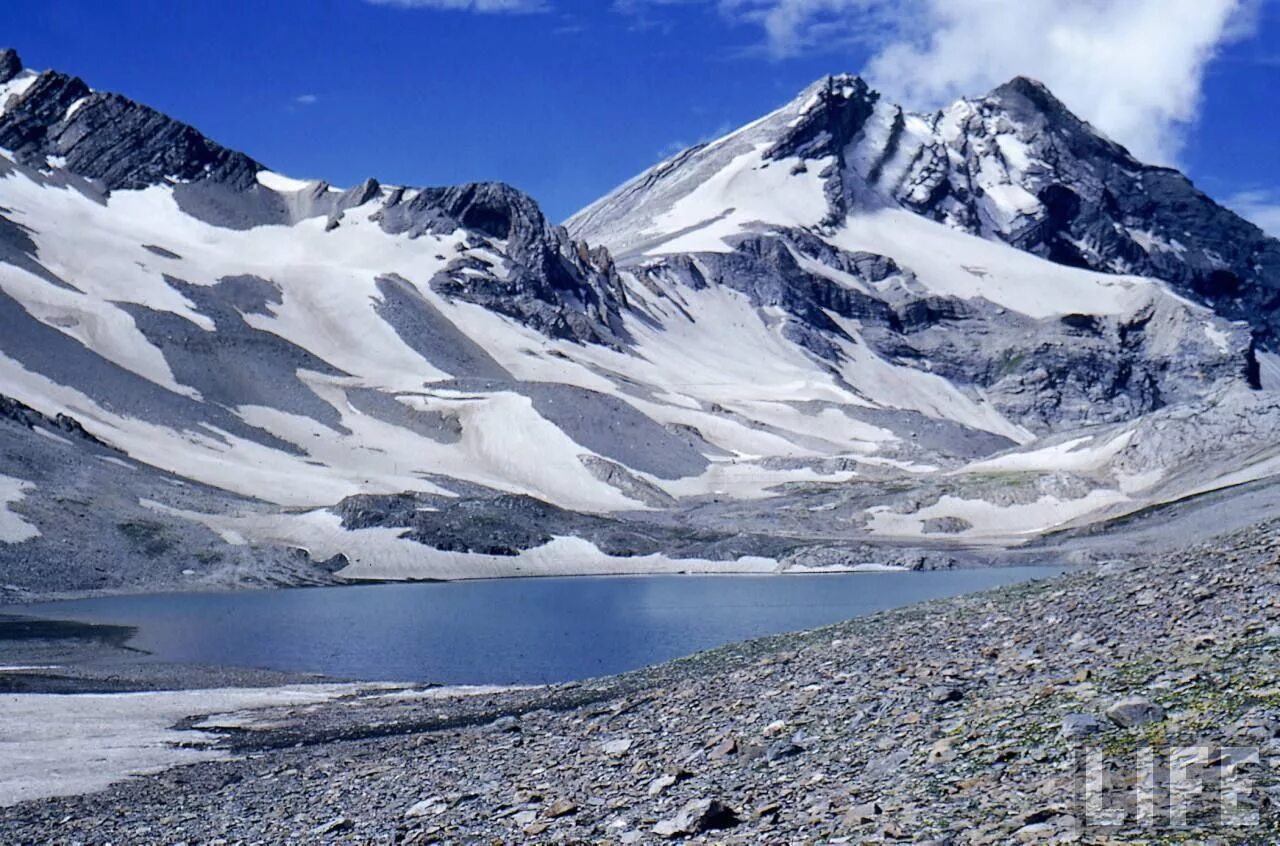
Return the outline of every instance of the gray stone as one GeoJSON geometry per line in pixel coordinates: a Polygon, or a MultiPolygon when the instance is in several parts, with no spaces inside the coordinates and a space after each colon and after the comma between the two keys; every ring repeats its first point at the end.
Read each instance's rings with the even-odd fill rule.
{"type": "Polygon", "coordinates": [[[806,751],[804,747],[790,740],[783,740],[774,741],[765,752],[765,760],[772,761],[793,757],[802,754],[806,751]]]}
{"type": "Polygon", "coordinates": [[[667,838],[672,838],[731,828],[739,824],[741,820],[733,809],[719,800],[711,799],[690,800],[674,817],[661,820],[652,828],[654,833],[667,838]]]}
{"type": "Polygon", "coordinates": [[[620,757],[624,755],[632,748],[634,741],[629,738],[622,738],[602,743],[601,750],[606,755],[612,757],[620,757]]]}
{"type": "Polygon", "coordinates": [[[879,804],[871,802],[854,805],[845,813],[844,820],[847,825],[858,826],[875,821],[883,812],[879,804]]]}
{"type": "Polygon", "coordinates": [[[311,834],[315,836],[321,836],[332,833],[347,830],[354,827],[354,823],[346,817],[338,816],[322,824],[315,827],[311,830],[311,834]]]}
{"type": "Polygon", "coordinates": [[[1165,718],[1165,712],[1163,708],[1145,697],[1137,696],[1132,696],[1123,699],[1113,704],[1106,711],[1106,716],[1117,725],[1126,728],[1138,727],[1161,721],[1165,718]]]}
{"type": "Polygon", "coordinates": [[[910,760],[911,754],[908,750],[900,748],[873,759],[867,765],[865,769],[866,776],[870,778],[876,778],[895,773],[910,760]]]}
{"type": "Polygon", "coordinates": [[[959,702],[965,698],[965,691],[961,688],[954,686],[939,686],[930,690],[929,697],[930,701],[939,704],[945,704],[959,702]]]}
{"type": "Polygon", "coordinates": [[[490,731],[498,733],[512,733],[521,731],[520,726],[519,718],[513,715],[504,715],[493,722],[487,727],[490,731]]]}
{"type": "Polygon", "coordinates": [[[559,799],[550,805],[544,812],[545,816],[551,819],[554,819],[574,814],[578,812],[578,806],[575,802],[565,799],[559,799]]]}
{"type": "Polygon", "coordinates": [[[1104,731],[1106,727],[1104,723],[1091,714],[1076,713],[1066,715],[1063,719],[1059,733],[1061,737],[1072,740],[1085,738],[1104,731]]]}

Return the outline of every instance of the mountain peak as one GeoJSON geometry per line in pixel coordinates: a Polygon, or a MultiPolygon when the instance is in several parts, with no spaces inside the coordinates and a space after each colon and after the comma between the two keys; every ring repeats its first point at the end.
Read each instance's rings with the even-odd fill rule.
{"type": "Polygon", "coordinates": [[[842,73],[823,76],[802,90],[792,103],[799,104],[797,111],[802,115],[824,108],[838,107],[852,101],[861,102],[869,99],[873,102],[879,97],[878,93],[872,90],[863,78],[855,74],[842,73]]]}
{"type": "Polygon", "coordinates": [[[808,86],[798,95],[797,99],[804,100],[816,94],[836,95],[846,99],[860,92],[870,91],[870,87],[862,77],[856,74],[846,73],[836,73],[822,76],[808,86]]]}
{"type": "Polygon", "coordinates": [[[1127,148],[1113,140],[1075,112],[1052,92],[1050,88],[1041,81],[1024,76],[1018,76],[991,91],[985,98],[987,102],[997,104],[1016,121],[1040,127],[1059,130],[1076,157],[1087,159],[1103,159],[1124,160],[1129,168],[1142,166],[1127,148]]]}
{"type": "Polygon", "coordinates": [[[844,146],[857,134],[873,111],[879,95],[859,76],[847,74],[825,76],[806,88],[794,102],[800,104],[797,110],[799,115],[786,133],[765,156],[771,159],[794,157],[813,159],[839,155],[844,146]]]}
{"type": "Polygon", "coordinates": [[[1098,130],[1074,112],[1041,81],[1025,76],[1018,76],[994,89],[988,94],[986,99],[999,103],[1015,115],[1038,115],[1055,125],[1069,128],[1090,150],[1087,155],[1095,155],[1104,151],[1094,146],[1101,143],[1104,148],[1118,147],[1098,130]]]}
{"type": "Polygon", "coordinates": [[[987,99],[996,101],[1016,111],[1029,107],[1033,111],[1060,122],[1064,121],[1075,127],[1088,127],[1090,134],[1098,133],[1060,100],[1044,82],[1025,76],[1017,76],[994,89],[987,95],[987,99]]]}
{"type": "Polygon", "coordinates": [[[1032,77],[1019,75],[997,87],[990,93],[990,97],[1003,99],[1012,96],[1018,96],[1047,104],[1062,105],[1046,84],[1032,77]]]}
{"type": "Polygon", "coordinates": [[[7,83],[19,74],[23,69],[23,65],[19,54],[13,48],[0,48],[0,84],[7,83]]]}

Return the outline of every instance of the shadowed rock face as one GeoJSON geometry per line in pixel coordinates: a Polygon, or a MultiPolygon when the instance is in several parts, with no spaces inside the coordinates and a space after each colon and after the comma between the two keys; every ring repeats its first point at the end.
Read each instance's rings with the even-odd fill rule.
{"type": "Polygon", "coordinates": [[[872,114],[880,95],[870,89],[860,77],[846,75],[827,77],[809,88],[800,98],[811,98],[802,115],[789,130],[766,154],[766,158],[776,160],[794,157],[817,159],[832,157],[842,160],[845,143],[861,131],[872,114]]]}
{"type": "Polygon", "coordinates": [[[425,189],[405,203],[395,193],[374,216],[389,234],[450,234],[461,229],[500,243],[495,249],[511,261],[507,268],[490,268],[477,259],[465,256],[455,260],[431,282],[434,290],[446,296],[471,302],[517,320],[552,337],[621,347],[625,340],[620,311],[626,306],[625,293],[608,253],[572,240],[563,228],[550,225],[533,199],[502,183],[482,183],[446,188],[425,189]],[[477,270],[494,270],[492,275],[473,273],[477,270]]]}

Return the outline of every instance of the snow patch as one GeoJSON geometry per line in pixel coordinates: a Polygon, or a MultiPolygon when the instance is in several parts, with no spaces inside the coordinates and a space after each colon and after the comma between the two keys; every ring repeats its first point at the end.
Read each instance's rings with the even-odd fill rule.
{"type": "Polygon", "coordinates": [[[31,483],[0,474],[0,543],[16,544],[42,536],[38,528],[10,510],[7,506],[20,502],[33,487],[31,483]]]}
{"type": "Polygon", "coordinates": [[[1204,331],[1206,335],[1219,351],[1225,353],[1231,352],[1230,336],[1220,328],[1211,322],[1204,323],[1204,331]]]}
{"type": "Polygon", "coordinates": [[[1083,498],[1066,500],[1046,495],[1031,503],[1004,506],[978,499],[963,499],[947,494],[932,505],[911,514],[899,514],[884,506],[868,509],[871,519],[868,527],[874,535],[917,538],[926,536],[922,525],[928,520],[951,517],[968,521],[970,528],[955,534],[955,538],[993,541],[1037,534],[1114,505],[1128,502],[1129,498],[1119,490],[1096,489],[1083,498]]]}
{"type": "Polygon", "coordinates": [[[23,96],[26,92],[37,80],[38,74],[30,70],[23,70],[7,82],[0,85],[0,115],[4,114],[10,104],[23,96]]]}
{"type": "Polygon", "coordinates": [[[798,159],[766,161],[762,155],[771,145],[762,143],[731,160],[726,166],[676,202],[672,208],[654,220],[646,234],[658,236],[676,232],[675,238],[660,238],[646,253],[650,255],[700,251],[726,252],[731,249],[724,239],[750,229],[754,223],[804,228],[818,224],[826,215],[827,205],[821,173],[831,160],[802,162],[798,159]],[[796,167],[802,164],[805,170],[797,174],[796,167]]]}
{"type": "Polygon", "coordinates": [[[292,178],[267,170],[261,170],[256,175],[256,179],[259,184],[274,191],[285,193],[292,193],[307,189],[314,185],[315,181],[304,180],[292,178]]]}
{"type": "Polygon", "coordinates": [[[69,120],[82,108],[89,98],[86,96],[75,100],[67,109],[64,116],[64,120],[69,120]]]}
{"type": "Polygon", "coordinates": [[[1125,449],[1131,442],[1135,434],[1133,430],[1126,430],[1115,436],[1101,441],[1093,436],[1083,436],[1056,444],[1028,450],[1008,453],[968,465],[956,473],[1005,472],[1058,472],[1063,471],[1084,472],[1102,469],[1125,449]]]}
{"type": "Polygon", "coordinates": [[[1164,290],[1155,281],[1137,277],[1111,276],[1051,263],[1002,243],[989,241],[902,210],[890,209],[850,215],[843,226],[827,239],[845,251],[866,251],[891,257],[902,266],[915,272],[920,281],[935,293],[966,299],[981,298],[1037,319],[1075,313],[1114,315],[1133,313],[1164,290]]]}
{"type": "MultiPolygon", "coordinates": [[[[304,685],[265,689],[228,689],[154,693],[58,695],[48,694],[0,694],[0,769],[0,808],[35,799],[95,792],[127,777],[159,772],[175,766],[230,757],[226,752],[211,747],[220,737],[209,732],[176,730],[172,726],[191,716],[249,709],[317,704],[363,690],[357,685],[304,685]]],[[[205,722],[216,725],[216,717],[205,722]]]]}

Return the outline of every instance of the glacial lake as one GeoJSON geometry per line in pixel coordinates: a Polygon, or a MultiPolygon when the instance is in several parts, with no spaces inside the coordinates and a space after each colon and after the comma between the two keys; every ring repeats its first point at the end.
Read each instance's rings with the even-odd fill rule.
{"type": "Polygon", "coordinates": [[[14,607],[9,611],[44,618],[137,627],[129,646],[148,652],[155,661],[247,667],[322,674],[345,679],[454,684],[532,684],[577,680],[631,670],[734,641],[822,626],[887,609],[1057,575],[1064,568],[1022,567],[940,572],[872,572],[822,575],[581,577],[374,585],[248,592],[122,596],[14,607]]]}

